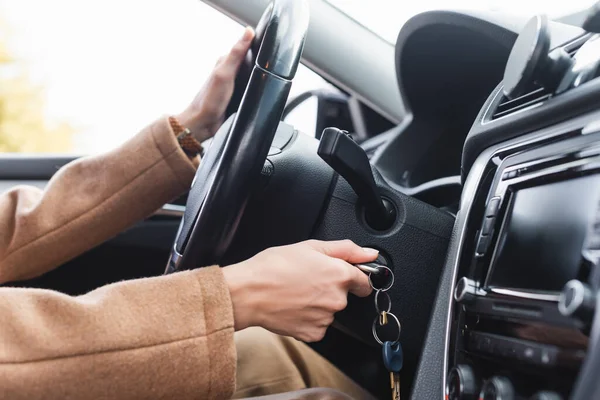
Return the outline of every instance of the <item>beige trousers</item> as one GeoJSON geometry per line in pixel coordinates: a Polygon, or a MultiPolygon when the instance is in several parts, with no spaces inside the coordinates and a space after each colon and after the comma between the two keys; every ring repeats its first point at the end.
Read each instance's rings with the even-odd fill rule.
{"type": "Polygon", "coordinates": [[[313,388],[323,388],[334,389],[346,395],[342,395],[333,391],[306,391],[274,397],[274,399],[339,399],[350,398],[360,400],[374,398],[372,396],[334,366],[304,343],[288,337],[279,336],[261,328],[249,328],[234,334],[237,351],[237,372],[235,398],[244,398],[290,392],[313,388]]]}

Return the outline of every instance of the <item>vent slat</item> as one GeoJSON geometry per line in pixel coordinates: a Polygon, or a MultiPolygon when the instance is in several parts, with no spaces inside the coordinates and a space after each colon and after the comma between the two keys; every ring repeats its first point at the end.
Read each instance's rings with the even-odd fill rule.
{"type": "MultiPolygon", "coordinates": [[[[526,108],[542,102],[551,97],[550,93],[543,93],[538,97],[525,102],[515,104],[512,108],[505,108],[503,111],[497,110],[493,117],[494,119],[499,118],[505,115],[511,114],[515,112],[526,108]]],[[[521,100],[518,98],[514,100],[521,100]]]]}

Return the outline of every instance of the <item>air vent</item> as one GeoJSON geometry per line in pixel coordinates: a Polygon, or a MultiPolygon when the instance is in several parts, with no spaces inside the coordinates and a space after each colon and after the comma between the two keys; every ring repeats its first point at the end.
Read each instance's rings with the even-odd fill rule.
{"type": "Polygon", "coordinates": [[[542,102],[550,97],[552,95],[545,89],[538,86],[538,87],[521,96],[511,100],[503,95],[502,100],[492,118],[492,119],[496,119],[542,102]]]}
{"type": "MultiPolygon", "coordinates": [[[[492,116],[492,120],[500,118],[518,111],[542,103],[553,95],[546,89],[536,84],[532,84],[530,88],[526,90],[525,94],[512,100],[503,95],[500,103],[492,116]]],[[[564,46],[564,49],[570,57],[573,57],[578,50],[588,38],[587,35],[579,38],[564,46]]]]}

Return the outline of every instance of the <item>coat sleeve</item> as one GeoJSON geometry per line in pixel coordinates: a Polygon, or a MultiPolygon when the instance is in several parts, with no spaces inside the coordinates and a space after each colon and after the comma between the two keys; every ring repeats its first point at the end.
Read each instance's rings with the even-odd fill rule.
{"type": "Polygon", "coordinates": [[[233,337],[233,313],[228,290],[219,267],[210,267],[165,276],[122,282],[106,286],[79,297],[72,297],[48,290],[34,289],[0,288],[0,399],[55,399],[230,399],[235,387],[236,352],[233,337]]]}
{"type": "MultiPolygon", "coordinates": [[[[0,287],[0,399],[156,399],[229,398],[234,390],[236,357],[233,336],[233,313],[229,293],[220,268],[210,267],[166,276],[115,283],[78,297],[72,297],[49,290],[0,287]]],[[[189,188],[196,167],[182,152],[166,119],[154,123],[119,148],[104,155],[80,159],[59,170],[43,191],[27,187],[16,188],[0,196],[0,283],[31,278],[48,271],[106,240],[154,211],[189,188]]]]}
{"type": "Polygon", "coordinates": [[[195,173],[195,167],[179,146],[166,118],[151,125],[120,147],[106,154],[79,159],[60,169],[50,181],[44,191],[27,186],[17,187],[0,196],[0,283],[36,277],[56,267],[101,243],[147,216],[189,188],[195,173]]]}

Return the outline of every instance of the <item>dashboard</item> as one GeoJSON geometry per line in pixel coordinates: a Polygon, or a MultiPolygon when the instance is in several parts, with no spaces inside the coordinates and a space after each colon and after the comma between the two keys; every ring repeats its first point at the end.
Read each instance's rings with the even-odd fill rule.
{"type": "MultiPolygon", "coordinates": [[[[540,16],[516,25],[503,18],[447,12],[427,13],[408,23],[398,39],[397,68],[406,103],[413,107],[414,119],[423,121],[438,116],[452,121],[453,139],[461,143],[460,159],[452,171],[460,174],[463,188],[448,253],[411,399],[468,399],[493,400],[532,399],[599,399],[600,391],[597,374],[600,369],[600,318],[596,317],[600,274],[600,81],[597,77],[600,64],[600,49],[595,10],[584,29],[553,23],[540,16]],[[434,51],[423,51],[423,38],[443,29],[460,32],[454,37],[475,38],[476,49],[487,43],[485,54],[496,54],[486,61],[480,57],[476,66],[460,60],[464,68],[444,64],[450,75],[425,69],[428,82],[411,79],[414,57],[431,58],[434,51]],[[471,75],[476,83],[463,84],[471,75]],[[418,55],[417,42],[425,55],[418,55]],[[472,72],[487,69],[492,72],[472,72]]],[[[422,125],[410,134],[428,136],[422,125]]],[[[472,61],[478,57],[462,51],[472,61]]]]}
{"type": "MultiPolygon", "coordinates": [[[[385,135],[392,138],[379,148],[372,158],[372,162],[386,179],[395,189],[438,207],[447,208],[454,213],[460,196],[462,163],[461,156],[466,137],[483,104],[502,79],[505,64],[520,29],[526,20],[514,17],[450,11],[432,11],[417,15],[408,21],[401,30],[395,48],[397,82],[409,117],[385,135]]],[[[581,33],[581,29],[563,24],[552,24],[552,42],[557,45],[581,33]]]]}

